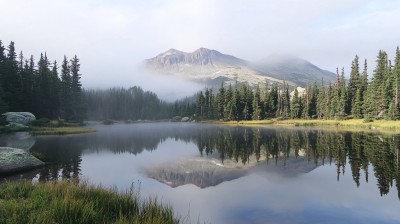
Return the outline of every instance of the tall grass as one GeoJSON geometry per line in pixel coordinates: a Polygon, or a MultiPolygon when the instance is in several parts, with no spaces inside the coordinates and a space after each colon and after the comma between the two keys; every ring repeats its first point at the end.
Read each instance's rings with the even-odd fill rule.
{"type": "Polygon", "coordinates": [[[106,189],[99,186],[92,186],[86,182],[66,181],[39,183],[33,183],[26,181],[7,183],[0,185],[0,223],[69,223],[73,224],[82,223],[179,223],[180,219],[174,216],[172,208],[168,205],[161,204],[156,198],[152,198],[144,200],[140,198],[139,193],[133,187],[129,190],[123,193],[118,192],[115,188],[106,189]]]}

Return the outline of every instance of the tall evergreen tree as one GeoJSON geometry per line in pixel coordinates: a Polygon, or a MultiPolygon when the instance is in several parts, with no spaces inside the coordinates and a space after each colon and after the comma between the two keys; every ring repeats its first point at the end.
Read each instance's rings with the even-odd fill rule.
{"type": "Polygon", "coordinates": [[[300,118],[301,112],[301,100],[299,96],[299,93],[297,87],[294,90],[294,94],[292,99],[290,103],[291,115],[290,117],[296,119],[296,118],[300,118]]]}
{"type": "Polygon", "coordinates": [[[359,57],[356,55],[353,61],[352,61],[350,77],[347,89],[347,96],[348,100],[347,104],[346,113],[349,114],[352,112],[352,108],[354,105],[356,94],[357,90],[360,85],[360,81],[359,62],[359,57]]]}
{"type": "Polygon", "coordinates": [[[257,85],[255,90],[253,102],[252,108],[253,106],[253,114],[252,119],[255,120],[259,120],[263,119],[263,107],[261,101],[261,96],[260,89],[259,85],[257,85]]]}
{"type": "Polygon", "coordinates": [[[15,49],[15,45],[13,41],[11,41],[8,47],[8,53],[5,59],[5,62],[3,66],[3,75],[2,73],[3,79],[3,100],[8,103],[9,110],[14,111],[21,111],[21,83],[20,76],[18,70],[18,66],[17,55],[15,49]]]}
{"type": "Polygon", "coordinates": [[[7,111],[9,107],[7,101],[5,101],[5,93],[3,89],[4,87],[4,83],[6,80],[6,74],[5,76],[6,68],[6,60],[5,49],[3,45],[1,39],[0,42],[0,114],[1,114],[7,111]]]}
{"type": "Polygon", "coordinates": [[[71,118],[70,116],[72,113],[72,88],[71,90],[72,83],[72,79],[70,71],[70,66],[66,56],[64,56],[61,69],[61,74],[60,95],[60,113],[61,117],[67,119],[67,120],[71,118]]]}
{"type": "Polygon", "coordinates": [[[221,82],[221,86],[217,95],[217,115],[218,119],[223,119],[224,117],[225,110],[225,106],[226,102],[225,103],[226,95],[226,91],[224,87],[223,82],[221,82]]]}
{"type": "Polygon", "coordinates": [[[367,100],[365,109],[368,118],[372,118],[383,117],[385,114],[387,106],[387,99],[385,99],[385,88],[387,68],[388,63],[387,62],[387,52],[380,50],[378,54],[376,67],[373,74],[372,80],[368,86],[367,92],[367,100]]]}
{"type": "Polygon", "coordinates": [[[398,46],[396,49],[394,65],[393,70],[394,85],[393,86],[394,92],[394,100],[393,98],[394,106],[394,113],[393,115],[394,119],[400,119],[400,104],[399,106],[400,90],[400,50],[398,46]]]}

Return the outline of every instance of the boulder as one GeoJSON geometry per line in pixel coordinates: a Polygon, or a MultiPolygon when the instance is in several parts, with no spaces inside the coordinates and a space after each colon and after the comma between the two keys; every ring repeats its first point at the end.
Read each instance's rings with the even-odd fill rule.
{"type": "Polygon", "coordinates": [[[0,147],[0,176],[26,171],[46,165],[46,164],[25,151],[26,150],[21,149],[6,147],[0,147]]]}
{"type": "Polygon", "coordinates": [[[187,122],[191,119],[188,117],[183,117],[181,120],[181,122],[187,122]]]}
{"type": "Polygon", "coordinates": [[[24,126],[29,124],[33,121],[37,119],[36,118],[32,113],[28,112],[9,112],[1,114],[6,117],[6,120],[10,125],[15,126],[24,126]]]}

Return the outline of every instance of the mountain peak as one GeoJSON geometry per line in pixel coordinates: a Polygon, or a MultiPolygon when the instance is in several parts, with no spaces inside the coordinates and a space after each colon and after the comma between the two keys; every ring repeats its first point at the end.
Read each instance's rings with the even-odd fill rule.
{"type": "Polygon", "coordinates": [[[272,55],[259,63],[251,64],[246,61],[227,54],[211,49],[202,47],[190,53],[177,50],[172,48],[152,58],[146,60],[147,67],[153,71],[160,73],[180,75],[185,78],[202,82],[220,85],[221,81],[228,83],[242,82],[254,85],[258,83],[263,83],[267,80],[272,83],[282,83],[283,78],[293,86],[297,85],[304,86],[308,83],[311,83],[324,77],[324,80],[335,80],[335,74],[323,70],[303,59],[290,55],[272,55]]]}

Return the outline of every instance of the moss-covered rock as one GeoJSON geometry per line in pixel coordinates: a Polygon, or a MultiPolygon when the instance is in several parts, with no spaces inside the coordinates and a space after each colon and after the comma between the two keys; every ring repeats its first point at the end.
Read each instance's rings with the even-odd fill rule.
{"type": "Polygon", "coordinates": [[[30,124],[32,121],[36,120],[35,116],[32,113],[28,112],[9,112],[1,114],[6,117],[6,121],[12,126],[22,126],[30,124]]]}
{"type": "Polygon", "coordinates": [[[6,147],[0,147],[0,176],[8,175],[9,174],[21,172],[29,170],[40,167],[45,165],[46,164],[25,151],[25,150],[21,149],[6,147]]]}

